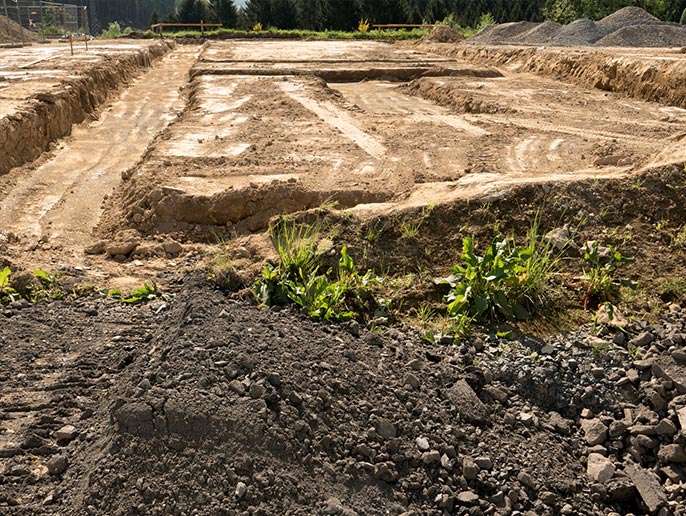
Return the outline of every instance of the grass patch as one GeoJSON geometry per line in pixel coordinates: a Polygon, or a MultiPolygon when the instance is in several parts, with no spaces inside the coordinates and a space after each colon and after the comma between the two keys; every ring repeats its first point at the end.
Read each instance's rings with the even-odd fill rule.
{"type": "Polygon", "coordinates": [[[449,285],[451,291],[444,297],[448,315],[464,323],[467,316],[476,322],[504,319],[510,321],[530,319],[534,313],[544,305],[547,299],[550,282],[559,260],[554,254],[550,244],[543,242],[538,233],[538,218],[529,229],[527,245],[518,247],[512,239],[496,237],[482,255],[477,254],[475,242],[472,236],[463,239],[463,248],[459,263],[453,266],[450,276],[434,280],[439,284],[449,285]]]}
{"type": "Polygon", "coordinates": [[[216,30],[206,31],[202,34],[198,31],[191,31],[163,32],[163,37],[174,38],[196,38],[201,37],[212,39],[255,38],[332,40],[376,40],[397,41],[418,39],[428,34],[429,30],[425,28],[417,28],[409,30],[369,30],[364,32],[360,31],[336,31],[286,30],[271,28],[264,30],[252,31],[220,28],[216,30]]]}
{"type": "Polygon", "coordinates": [[[341,250],[337,267],[320,273],[322,252],[318,242],[322,223],[318,220],[312,224],[302,224],[286,219],[282,219],[270,228],[271,237],[279,257],[279,264],[270,264],[265,267],[262,278],[254,284],[253,290],[258,303],[265,306],[282,305],[293,303],[303,308],[312,317],[335,321],[344,321],[354,319],[366,314],[373,314],[378,307],[371,290],[372,285],[381,281],[369,270],[363,275],[359,274],[346,245],[341,250]]]}

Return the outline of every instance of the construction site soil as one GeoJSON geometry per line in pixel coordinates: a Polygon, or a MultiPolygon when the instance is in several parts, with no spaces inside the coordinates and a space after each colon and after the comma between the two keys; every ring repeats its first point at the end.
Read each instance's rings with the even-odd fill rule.
{"type": "MultiPolygon", "coordinates": [[[[417,42],[232,40],[183,45],[149,40],[100,42],[71,56],[63,44],[0,51],[0,265],[10,265],[14,282],[35,267],[56,272],[66,289],[92,292],[69,301],[13,302],[0,310],[0,515],[230,514],[622,514],[683,515],[686,496],[686,317],[682,311],[684,258],[686,127],[685,55],[669,50],[535,48],[434,42],[447,34],[417,42]],[[499,233],[522,237],[537,216],[543,232],[569,231],[575,249],[588,239],[619,246],[637,261],[624,274],[642,283],[642,292],[619,304],[612,319],[582,311],[514,327],[477,329],[472,337],[427,341],[401,317],[334,324],[316,321],[295,310],[255,307],[247,290],[226,294],[208,281],[207,258],[219,248],[246,286],[276,254],[266,229],[273,216],[322,217],[333,256],[345,244],[361,268],[369,267],[398,285],[393,301],[410,308],[440,303],[442,292],[429,278],[447,274],[468,234],[483,242],[499,233]],[[158,284],[157,299],[131,307],[97,293],[100,287],[134,288],[146,280],[158,284]]],[[[559,275],[565,294],[558,313],[583,303],[584,290],[570,266],[559,275]]],[[[623,11],[594,25],[615,26],[638,11],[623,11]]],[[[563,29],[548,23],[534,37],[563,29]]]]}

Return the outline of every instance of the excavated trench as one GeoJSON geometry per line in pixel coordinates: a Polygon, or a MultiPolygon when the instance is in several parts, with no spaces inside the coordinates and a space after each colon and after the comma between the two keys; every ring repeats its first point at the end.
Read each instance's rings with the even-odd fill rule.
{"type": "Polygon", "coordinates": [[[175,47],[173,42],[161,42],[141,49],[135,53],[112,57],[86,70],[78,76],[62,82],[57,88],[32,95],[18,111],[0,119],[0,174],[6,173],[11,169],[32,161],[48,148],[50,143],[70,134],[73,126],[84,121],[87,117],[95,112],[115,92],[155,61],[175,47]]]}
{"type": "MultiPolygon", "coordinates": [[[[682,131],[686,112],[678,108],[645,103],[583,86],[561,87],[558,81],[504,67],[501,71],[467,53],[478,50],[446,45],[430,45],[411,48],[378,44],[372,53],[355,44],[298,42],[294,59],[269,42],[212,43],[208,46],[191,72],[190,101],[185,112],[152,146],[144,162],[131,172],[107,206],[109,214],[99,230],[108,239],[124,226],[146,235],[167,234],[181,241],[199,241],[263,230],[273,215],[313,208],[330,199],[360,215],[384,216],[395,211],[469,199],[491,199],[520,186],[621,177],[632,173],[682,162],[685,158],[682,131]],[[453,52],[466,57],[458,60],[434,56],[453,52]]],[[[542,54],[554,69],[558,56],[542,54]]],[[[664,85],[654,76],[657,90],[664,85]]]]}

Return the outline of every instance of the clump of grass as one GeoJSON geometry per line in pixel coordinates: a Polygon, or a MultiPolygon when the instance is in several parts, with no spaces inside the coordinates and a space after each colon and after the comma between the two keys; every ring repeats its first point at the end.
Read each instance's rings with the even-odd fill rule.
{"type": "Polygon", "coordinates": [[[423,207],[420,213],[417,217],[404,221],[399,227],[402,239],[408,239],[415,238],[419,233],[421,227],[434,210],[436,204],[432,203],[423,207]]]}
{"type": "Polygon", "coordinates": [[[512,320],[527,320],[544,305],[547,299],[550,280],[560,259],[554,254],[550,243],[543,241],[539,235],[538,216],[528,231],[527,245],[518,247],[511,239],[496,237],[482,255],[477,254],[475,242],[472,236],[464,238],[460,262],[452,267],[450,276],[437,279],[436,283],[450,285],[450,291],[444,298],[449,316],[460,319],[469,318],[476,322],[501,319],[512,320]]]}
{"type": "Polygon", "coordinates": [[[254,284],[254,293],[259,303],[267,306],[293,303],[305,309],[310,316],[327,320],[342,321],[353,319],[365,313],[373,313],[377,305],[372,294],[371,287],[380,280],[368,270],[363,276],[357,272],[354,262],[348,251],[347,246],[343,246],[337,268],[320,273],[321,253],[318,244],[322,224],[318,221],[312,224],[299,224],[285,218],[270,228],[273,243],[279,257],[279,263],[275,265],[267,265],[263,271],[263,277],[254,284]]]}
{"type": "Polygon", "coordinates": [[[607,248],[607,256],[601,256],[599,243],[595,241],[588,241],[584,247],[584,268],[583,277],[586,284],[586,291],[584,299],[584,309],[588,309],[589,305],[599,304],[607,301],[614,303],[618,302],[621,286],[634,289],[638,286],[627,278],[617,276],[617,271],[621,266],[635,262],[633,258],[625,257],[615,248],[611,246],[607,248]]]}
{"type": "Polygon", "coordinates": [[[245,287],[243,280],[234,267],[227,247],[225,242],[220,241],[214,249],[209,255],[209,263],[208,267],[209,271],[208,278],[216,284],[220,289],[233,292],[245,287]]]}

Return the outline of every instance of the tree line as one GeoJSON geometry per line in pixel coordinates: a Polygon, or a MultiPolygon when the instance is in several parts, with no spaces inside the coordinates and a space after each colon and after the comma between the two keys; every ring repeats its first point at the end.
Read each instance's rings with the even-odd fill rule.
{"type": "Polygon", "coordinates": [[[196,23],[202,20],[208,22],[220,22],[227,28],[251,29],[258,22],[265,28],[324,30],[356,30],[360,20],[366,19],[371,23],[391,23],[414,24],[439,22],[447,19],[464,27],[478,26],[480,18],[488,13],[499,23],[524,20],[540,22],[547,19],[564,23],[580,18],[599,19],[627,5],[639,6],[661,19],[667,21],[679,22],[686,9],[686,0],[247,0],[245,6],[239,8],[230,0],[66,0],[72,3],[88,6],[91,29],[94,33],[112,22],[117,22],[121,25],[142,29],[157,21],[196,23]]]}
{"type": "Polygon", "coordinates": [[[367,20],[371,23],[385,23],[414,24],[439,22],[447,19],[464,27],[476,27],[481,17],[490,13],[497,23],[526,20],[537,22],[551,20],[565,23],[580,18],[599,19],[623,7],[631,5],[638,6],[665,21],[679,22],[686,9],[686,0],[248,0],[244,7],[237,9],[230,0],[181,0],[178,8],[171,17],[179,21],[195,21],[211,19],[221,22],[227,27],[250,29],[258,22],[265,28],[324,30],[356,30],[360,20],[367,20]]]}

